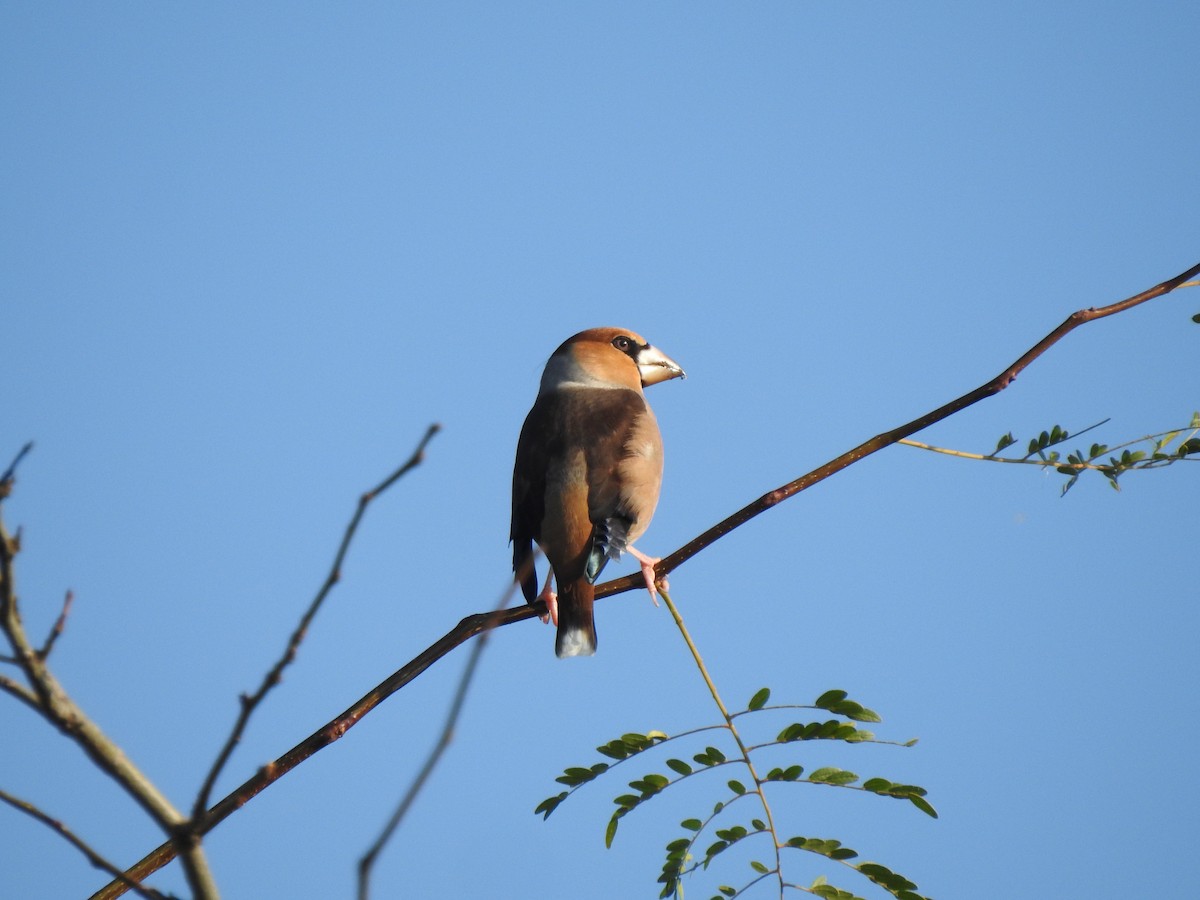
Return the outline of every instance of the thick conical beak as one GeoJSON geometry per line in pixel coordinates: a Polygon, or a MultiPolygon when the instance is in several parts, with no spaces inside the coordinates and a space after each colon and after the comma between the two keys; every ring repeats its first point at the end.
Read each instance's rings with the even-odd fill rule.
{"type": "Polygon", "coordinates": [[[642,385],[647,386],[676,378],[686,378],[686,373],[676,362],[653,346],[647,346],[638,353],[637,360],[642,385]]]}

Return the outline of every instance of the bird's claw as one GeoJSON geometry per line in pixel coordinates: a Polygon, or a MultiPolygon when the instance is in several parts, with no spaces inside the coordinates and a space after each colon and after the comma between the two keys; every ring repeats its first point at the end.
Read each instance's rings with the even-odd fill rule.
{"type": "Polygon", "coordinates": [[[544,591],[540,598],[545,602],[547,610],[547,614],[539,616],[543,624],[551,622],[557,627],[558,623],[558,605],[556,592],[548,591],[544,591]]]}
{"type": "Polygon", "coordinates": [[[661,584],[662,590],[670,590],[666,575],[660,578],[656,574],[656,565],[661,562],[661,558],[648,557],[631,547],[627,547],[627,551],[638,560],[646,587],[655,606],[658,607],[657,590],[656,584],[661,584]]]}

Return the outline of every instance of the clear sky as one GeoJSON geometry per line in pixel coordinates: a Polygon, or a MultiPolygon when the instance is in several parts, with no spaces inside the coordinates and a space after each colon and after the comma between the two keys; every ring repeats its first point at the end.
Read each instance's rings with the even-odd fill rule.
{"type": "MultiPolygon", "coordinates": [[[[178,805],[188,807],[237,710],[237,693],[255,687],[322,579],[357,497],[407,456],[429,422],[444,424],[424,464],[371,509],[338,586],[282,685],[258,713],[217,790],[220,796],[330,718],[469,614],[489,608],[506,585],[511,454],[547,355],[572,332],[608,323],[639,331],[682,363],[689,377],[650,389],[668,453],[663,500],[640,549],[665,554],[759,494],[990,379],[1075,309],[1117,301],[1200,262],[1200,4],[1144,3],[64,4],[5,3],[0,10],[0,354],[4,378],[0,465],[34,439],[5,518],[25,531],[18,576],[27,625],[40,638],[70,587],[76,606],[51,662],[68,689],[178,805]]],[[[891,448],[753,521],[675,572],[671,585],[719,686],[737,704],[765,684],[793,703],[839,687],[885,716],[878,733],[916,748],[795,746],[786,758],[924,785],[940,820],[888,799],[799,785],[778,791],[775,810],[785,833],[837,839],[947,898],[1192,896],[1200,793],[1192,773],[1200,737],[1195,464],[1129,476],[1120,495],[1093,476],[1059,499],[1060,476],[891,448]]],[[[618,776],[585,788],[545,823],[531,813],[564,766],[594,762],[596,745],[629,730],[685,731],[717,716],[667,612],[632,593],[598,605],[599,655],[587,661],[556,661],[551,630],[533,621],[503,629],[489,648],[452,748],[376,870],[376,897],[649,897],[677,822],[711,807],[719,782],[675,789],[625,819],[611,851],[602,842],[618,776]]],[[[432,745],[466,655],[460,649],[226,822],[206,842],[218,882],[229,897],[352,897],[355,865],[432,745]]],[[[1000,394],[919,437],[983,453],[1009,428],[1023,441],[1056,423],[1108,444],[1185,424],[1200,403],[1196,288],[1078,330],[1000,394]]],[[[116,862],[131,863],[160,841],[152,824],[77,751],[12,699],[0,698],[0,787],[39,803],[116,862]]],[[[50,831],[0,807],[0,894],[24,898],[84,897],[105,880],[50,831]]],[[[790,873],[805,884],[821,873],[867,897],[885,896],[854,874],[796,856],[790,873]]],[[[689,896],[744,879],[745,859],[692,878],[689,896]]],[[[155,883],[184,893],[177,867],[155,883]]]]}

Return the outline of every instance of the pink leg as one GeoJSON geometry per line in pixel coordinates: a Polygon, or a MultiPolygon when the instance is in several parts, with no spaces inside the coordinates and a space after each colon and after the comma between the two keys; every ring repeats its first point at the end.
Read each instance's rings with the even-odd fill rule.
{"type": "MultiPolygon", "coordinates": [[[[632,546],[627,546],[626,550],[639,562],[646,586],[654,605],[658,607],[657,590],[655,586],[656,576],[655,567],[662,559],[646,556],[632,546]]],[[[669,585],[665,576],[661,580],[664,588],[669,590],[669,585]]]]}
{"type": "Polygon", "coordinates": [[[545,601],[547,608],[547,615],[540,617],[543,623],[552,622],[557,628],[558,622],[558,612],[557,595],[551,588],[553,574],[552,570],[548,570],[543,588],[539,595],[539,599],[545,601]]]}

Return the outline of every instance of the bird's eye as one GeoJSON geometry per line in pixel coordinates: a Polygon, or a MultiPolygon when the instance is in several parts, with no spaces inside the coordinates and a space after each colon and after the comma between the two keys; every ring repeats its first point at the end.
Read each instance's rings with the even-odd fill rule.
{"type": "Polygon", "coordinates": [[[613,346],[622,352],[627,353],[633,345],[633,343],[629,337],[623,335],[615,338],[612,342],[613,346]]]}

